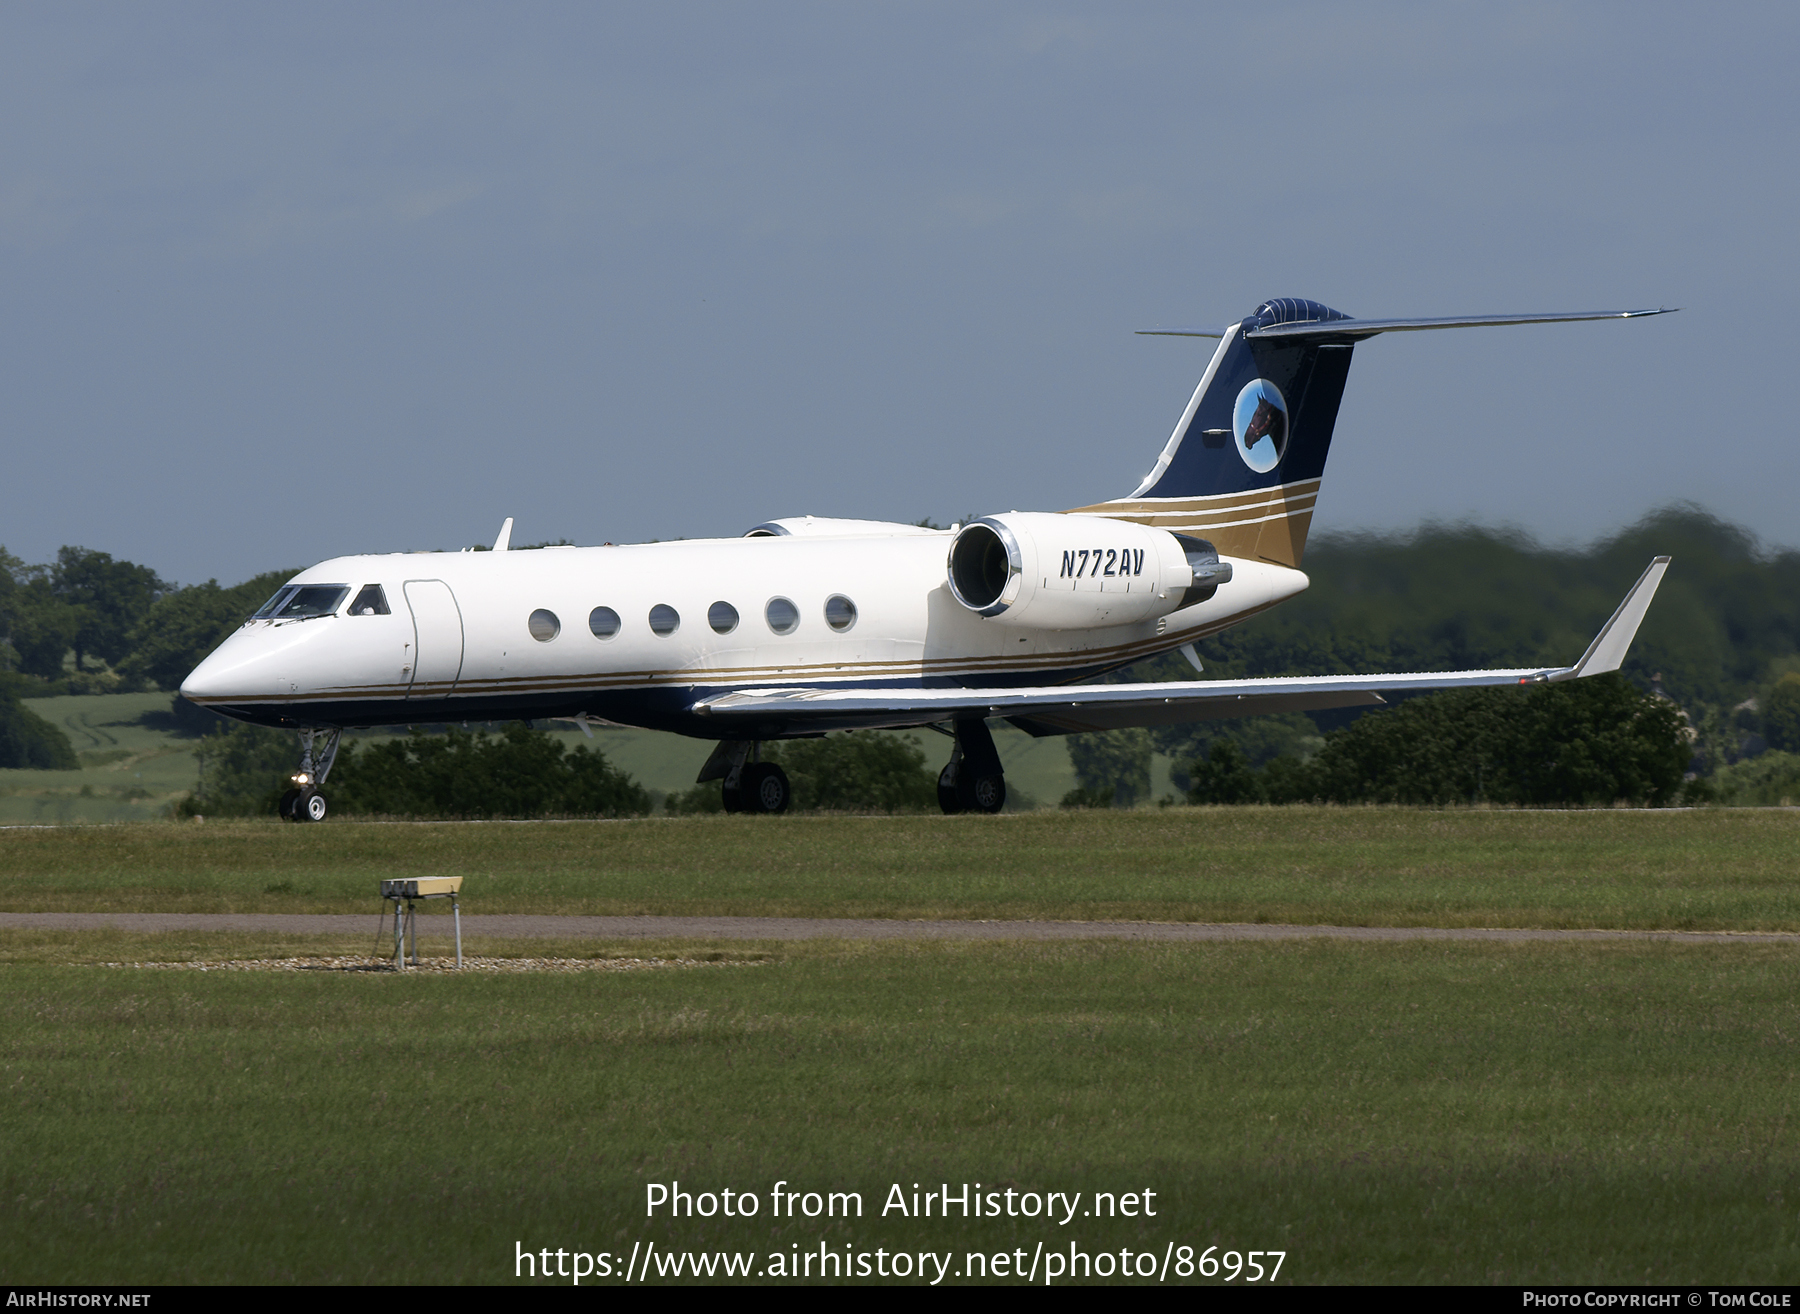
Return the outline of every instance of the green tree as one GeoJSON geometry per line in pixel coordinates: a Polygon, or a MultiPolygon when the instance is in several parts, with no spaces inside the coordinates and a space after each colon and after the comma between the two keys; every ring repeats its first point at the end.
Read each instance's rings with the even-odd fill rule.
{"type": "Polygon", "coordinates": [[[1800,753],[1771,750],[1755,757],[1718,770],[1711,783],[1714,800],[1721,804],[1739,806],[1790,806],[1800,801],[1800,753]]]}
{"type": "Polygon", "coordinates": [[[65,733],[58,727],[46,721],[24,705],[11,683],[0,684],[0,768],[52,770],[72,770],[80,768],[77,756],[65,733]]]}
{"type": "Polygon", "coordinates": [[[202,738],[195,751],[200,763],[199,780],[195,792],[176,807],[184,815],[235,816],[275,815],[278,801],[299,763],[298,741],[295,733],[233,722],[202,738]]]}
{"type": "Polygon", "coordinates": [[[0,545],[0,671],[15,669],[19,660],[16,651],[11,647],[10,634],[15,596],[24,578],[25,563],[0,545]]]}
{"type": "Polygon", "coordinates": [[[1791,672],[1781,677],[1763,701],[1762,714],[1763,734],[1770,748],[1787,752],[1800,752],[1800,673],[1791,672]]]}
{"type": "Polygon", "coordinates": [[[1484,801],[1528,805],[1607,805],[1619,800],[1661,806],[1677,801],[1691,750],[1685,725],[1673,703],[1641,692],[1616,674],[1522,690],[1499,689],[1454,691],[1409,700],[1392,709],[1371,714],[1332,734],[1310,768],[1311,784],[1318,797],[1336,801],[1429,804],[1484,801]]]}
{"type": "Polygon", "coordinates": [[[781,741],[764,747],[764,760],[778,763],[788,775],[793,794],[792,806],[804,810],[818,810],[897,813],[935,810],[937,772],[930,767],[919,743],[912,736],[880,731],[858,731],[818,738],[781,741]]]}
{"type": "Polygon", "coordinates": [[[44,679],[59,679],[64,673],[64,662],[79,632],[83,619],[79,610],[55,595],[46,574],[40,569],[28,569],[28,577],[10,592],[6,621],[8,642],[16,655],[19,670],[44,679]]]}
{"type": "Polygon", "coordinates": [[[165,593],[150,608],[128,636],[129,655],[118,665],[121,673],[132,679],[151,682],[164,689],[174,690],[201,661],[243,623],[272,593],[297,571],[266,572],[231,588],[221,588],[215,580],[165,593]]]}
{"type": "Polygon", "coordinates": [[[1264,783],[1246,756],[1232,740],[1221,738],[1213,741],[1205,754],[1192,762],[1188,770],[1191,783],[1187,791],[1189,803],[1234,805],[1263,802],[1265,798],[1264,783]]]}
{"type": "Polygon", "coordinates": [[[550,734],[513,721],[495,735],[452,728],[440,736],[421,732],[383,742],[364,741],[345,744],[324,790],[334,811],[342,813],[470,817],[640,816],[649,814],[650,796],[628,774],[612,766],[601,751],[581,745],[569,750],[550,734]]]}
{"type": "Polygon", "coordinates": [[[718,814],[724,810],[721,786],[716,782],[696,784],[688,790],[671,793],[666,797],[664,806],[668,814],[677,816],[718,814]]]}
{"type": "Polygon", "coordinates": [[[1112,807],[1130,807],[1147,797],[1150,789],[1151,739],[1148,730],[1133,728],[1068,736],[1069,756],[1085,798],[1098,801],[1109,797],[1112,807]]]}
{"type": "Polygon", "coordinates": [[[1689,729],[1671,701],[1641,692],[1616,675],[1530,688],[1453,691],[1411,699],[1328,733],[1321,751],[1309,762],[1277,757],[1257,773],[1229,741],[1216,742],[1209,756],[1192,764],[1191,802],[1289,802],[1314,800],[1432,805],[1485,802],[1537,806],[1606,805],[1621,801],[1664,807],[1684,795],[1684,772],[1692,752],[1689,729]]]}
{"type": "Polygon", "coordinates": [[[115,667],[128,653],[128,635],[169,587],[150,568],[113,558],[110,554],[75,546],[63,546],[49,572],[51,591],[80,617],[72,643],[78,670],[88,655],[96,655],[115,667]]]}

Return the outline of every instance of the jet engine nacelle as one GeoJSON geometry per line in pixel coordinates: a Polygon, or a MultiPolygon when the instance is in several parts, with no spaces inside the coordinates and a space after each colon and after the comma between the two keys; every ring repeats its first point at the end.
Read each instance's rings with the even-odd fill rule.
{"type": "Polygon", "coordinates": [[[1231,576],[1231,567],[1203,540],[1104,517],[1046,513],[1014,513],[977,519],[964,526],[952,542],[947,565],[949,588],[960,605],[999,623],[1054,629],[1089,629],[1153,620],[1208,598],[1231,576]]]}

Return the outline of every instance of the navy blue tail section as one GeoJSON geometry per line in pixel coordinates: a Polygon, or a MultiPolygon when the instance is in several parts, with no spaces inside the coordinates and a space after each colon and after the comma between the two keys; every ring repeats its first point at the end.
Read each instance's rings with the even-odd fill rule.
{"type": "Polygon", "coordinates": [[[1346,335],[1345,341],[1246,338],[1245,333],[1280,323],[1349,321],[1350,317],[1314,301],[1286,298],[1266,302],[1227,333],[1154,472],[1134,494],[1134,498],[1184,498],[1245,492],[1322,477],[1355,343],[1346,335]]]}
{"type": "Polygon", "coordinates": [[[1649,317],[1669,313],[1668,309],[1357,320],[1314,301],[1285,298],[1264,302],[1254,314],[1222,332],[1205,329],[1157,329],[1149,333],[1222,339],[1197,390],[1152,471],[1131,496],[1075,509],[1207,538],[1225,555],[1261,559],[1292,567],[1299,565],[1355,344],[1381,333],[1649,317]]]}
{"type": "MultiPolygon", "coordinates": [[[[1130,497],[1079,509],[1206,538],[1228,555],[1298,567],[1348,374],[1355,338],[1333,332],[1333,324],[1356,322],[1340,312],[1313,301],[1285,298],[1264,302],[1254,314],[1219,334],[1221,343],[1153,470],[1130,497]],[[1271,326],[1304,323],[1317,328],[1303,337],[1262,339],[1252,335],[1271,326]]],[[[1166,330],[1183,335],[1201,336],[1199,330],[1166,330]]]]}

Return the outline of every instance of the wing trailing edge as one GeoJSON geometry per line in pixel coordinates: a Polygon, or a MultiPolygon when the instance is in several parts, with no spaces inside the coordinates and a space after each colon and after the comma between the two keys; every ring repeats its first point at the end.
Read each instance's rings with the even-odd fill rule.
{"type": "Polygon", "coordinates": [[[738,691],[693,704],[693,712],[722,722],[761,727],[778,725],[807,733],[860,728],[901,728],[954,720],[1006,718],[1033,734],[1049,735],[1230,718],[1269,713],[1381,705],[1385,695],[1452,689],[1528,685],[1602,674],[1618,670],[1671,560],[1665,556],[1655,558],[1576,664],[1558,668],[1520,668],[1453,672],[1273,678],[1025,688],[859,689],[799,688],[738,691]]]}

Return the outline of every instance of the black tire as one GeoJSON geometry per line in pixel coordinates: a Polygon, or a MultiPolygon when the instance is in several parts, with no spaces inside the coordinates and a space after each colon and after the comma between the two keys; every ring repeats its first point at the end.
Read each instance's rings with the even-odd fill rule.
{"type": "Polygon", "coordinates": [[[301,797],[296,807],[295,814],[297,820],[308,822],[321,822],[326,818],[328,811],[327,801],[324,795],[316,791],[306,791],[301,797]]]}
{"type": "Polygon", "coordinates": [[[722,801],[723,811],[728,814],[739,814],[745,810],[742,787],[741,782],[739,786],[722,785],[722,801]]]}
{"type": "Polygon", "coordinates": [[[298,820],[297,811],[298,803],[301,795],[299,789],[289,789],[282,794],[278,803],[278,814],[283,820],[292,822],[298,820]]]}
{"type": "Polygon", "coordinates": [[[953,780],[953,767],[947,764],[939,775],[937,786],[937,797],[942,812],[946,815],[955,815],[961,813],[964,809],[953,780]]]}
{"type": "Polygon", "coordinates": [[[1004,808],[1006,793],[1003,774],[997,772],[985,773],[961,772],[959,778],[956,791],[963,810],[988,814],[997,814],[1004,808]]]}
{"type": "Polygon", "coordinates": [[[791,801],[791,789],[787,776],[780,766],[772,763],[759,763],[746,768],[743,773],[741,786],[744,811],[761,815],[776,815],[786,812],[791,801]]]}

